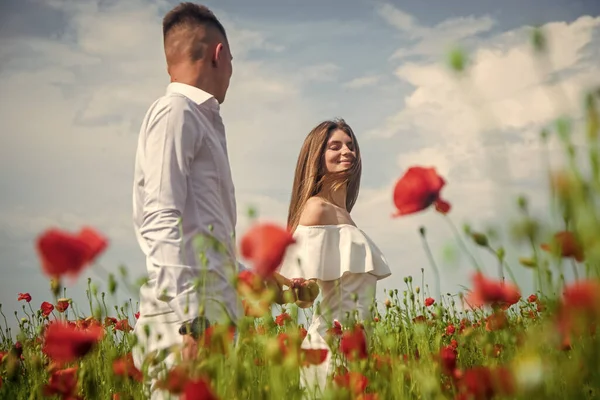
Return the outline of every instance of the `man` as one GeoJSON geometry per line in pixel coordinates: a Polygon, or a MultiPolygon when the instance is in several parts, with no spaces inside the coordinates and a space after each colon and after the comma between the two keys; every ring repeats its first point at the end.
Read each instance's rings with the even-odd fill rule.
{"type": "MultiPolygon", "coordinates": [[[[181,3],[169,12],[163,19],[164,46],[168,70],[171,80],[164,95],[151,105],[141,125],[135,164],[133,200],[134,227],[139,244],[146,257],[148,281],[140,290],[140,315],[135,329],[139,342],[133,353],[136,366],[140,368],[145,358],[176,345],[183,345],[185,357],[193,357],[196,339],[208,324],[237,322],[239,303],[233,283],[237,268],[234,234],[236,221],[236,204],[227,151],[225,131],[219,111],[226,95],[232,73],[232,58],[225,30],[213,13],[204,6],[191,3],[181,3]]],[[[167,368],[172,366],[179,356],[172,352],[165,360],[167,368]]]]}

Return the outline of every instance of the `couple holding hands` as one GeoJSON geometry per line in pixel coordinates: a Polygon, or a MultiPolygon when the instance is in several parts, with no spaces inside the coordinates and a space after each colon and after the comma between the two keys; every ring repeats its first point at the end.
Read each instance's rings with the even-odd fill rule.
{"type": "MultiPolygon", "coordinates": [[[[180,3],[163,18],[164,51],[171,80],[164,95],[151,105],[142,123],[135,160],[133,196],[133,214],[136,237],[145,256],[148,278],[140,290],[140,315],[134,330],[139,340],[133,350],[134,363],[140,369],[147,356],[180,345],[193,345],[198,334],[210,324],[235,323],[243,314],[234,281],[239,271],[235,242],[236,210],[235,194],[228,158],[225,129],[220,113],[232,73],[232,55],[224,27],[207,7],[192,3],[180,3]],[[201,241],[202,256],[198,258],[198,236],[206,239],[201,241]]],[[[297,162],[288,215],[287,227],[297,242],[288,248],[278,273],[286,281],[302,278],[318,283],[322,298],[302,344],[302,348],[327,349],[326,332],[335,320],[345,324],[349,314],[353,321],[371,321],[377,281],[391,274],[385,258],[377,247],[353,221],[350,213],[358,197],[361,174],[361,159],[359,146],[351,127],[342,120],[320,122],[306,137],[297,162]]],[[[302,368],[301,384],[311,392],[324,389],[334,368],[330,351],[325,362],[319,365],[302,368]]],[[[167,367],[174,365],[179,355],[164,353],[167,367]]],[[[153,389],[152,398],[164,398],[168,394],[153,389]]]]}

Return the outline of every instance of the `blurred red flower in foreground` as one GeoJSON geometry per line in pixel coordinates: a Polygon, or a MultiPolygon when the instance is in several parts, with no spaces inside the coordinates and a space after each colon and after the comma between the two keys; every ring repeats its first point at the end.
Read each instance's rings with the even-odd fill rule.
{"type": "Polygon", "coordinates": [[[575,282],[565,287],[563,291],[563,297],[558,312],[557,319],[558,331],[562,336],[563,348],[570,349],[571,335],[581,335],[584,331],[593,332],[600,317],[600,281],[590,279],[575,282]]]}
{"type": "Polygon", "coordinates": [[[220,398],[213,393],[209,383],[206,379],[200,378],[201,379],[193,380],[189,381],[185,384],[183,392],[182,400],[217,400],[220,398]]]}
{"type": "Polygon", "coordinates": [[[439,359],[441,367],[443,373],[449,376],[454,376],[457,366],[457,351],[453,346],[449,345],[444,347],[440,351],[439,355],[439,359]]]}
{"type": "Polygon", "coordinates": [[[243,270],[238,274],[237,287],[241,294],[247,294],[259,295],[264,289],[264,283],[257,274],[250,270],[243,270]]]}
{"type": "Polygon", "coordinates": [[[59,363],[67,363],[78,359],[86,355],[103,337],[104,331],[101,326],[91,326],[85,330],[81,330],[69,324],[57,321],[49,324],[45,331],[43,351],[49,357],[53,360],[59,363]]]}
{"type": "Polygon", "coordinates": [[[368,380],[365,376],[358,372],[347,372],[343,374],[336,374],[333,379],[338,386],[348,388],[354,395],[359,394],[365,391],[368,384],[368,380]]]}
{"type": "Polygon", "coordinates": [[[131,351],[124,356],[113,361],[113,374],[121,376],[126,376],[130,378],[139,382],[143,382],[143,376],[142,372],[135,367],[131,351]]]}
{"type": "Polygon", "coordinates": [[[68,399],[77,398],[75,397],[77,390],[77,371],[78,371],[77,367],[67,368],[68,369],[57,370],[52,373],[47,384],[43,388],[44,396],[62,395],[62,399],[68,399]]]}
{"type": "Polygon", "coordinates": [[[486,278],[481,272],[476,272],[472,279],[474,286],[473,291],[468,295],[466,300],[469,305],[473,307],[479,307],[485,304],[496,305],[506,308],[518,302],[521,296],[519,290],[515,285],[501,281],[497,281],[486,278]]]}
{"type": "Polygon", "coordinates": [[[329,349],[300,349],[303,355],[303,359],[302,364],[303,366],[316,365],[322,364],[326,360],[329,353],[329,349]]]}
{"type": "Polygon", "coordinates": [[[28,293],[19,293],[18,296],[18,301],[24,300],[29,303],[32,299],[31,295],[28,293]]]}
{"type": "Polygon", "coordinates": [[[366,359],[368,356],[366,337],[363,327],[360,325],[356,325],[353,330],[344,332],[341,339],[340,346],[341,351],[349,360],[362,359],[366,359]]]}
{"type": "Polygon", "coordinates": [[[450,211],[451,205],[440,198],[440,192],[445,184],[445,180],[436,173],[435,168],[416,167],[409,168],[406,172],[397,182],[394,189],[393,200],[397,210],[393,217],[411,214],[427,209],[430,205],[434,204],[437,211],[444,214],[450,211]]]}
{"type": "Polygon", "coordinates": [[[179,364],[170,369],[165,376],[160,379],[156,382],[156,389],[166,390],[173,394],[178,394],[182,392],[186,384],[191,381],[190,374],[185,365],[179,364]]]}
{"type": "Polygon", "coordinates": [[[563,257],[567,258],[571,257],[581,263],[584,259],[584,254],[583,249],[573,233],[568,231],[562,231],[555,234],[551,243],[549,244],[541,244],[541,249],[551,252],[555,249],[563,257]]]}
{"type": "Polygon", "coordinates": [[[460,379],[458,380],[457,385],[459,392],[457,399],[488,400],[492,399],[497,394],[509,396],[515,393],[515,386],[514,379],[511,373],[507,368],[503,367],[490,368],[482,366],[476,366],[465,371],[460,379]]]}
{"type": "Polygon", "coordinates": [[[91,262],[106,249],[108,242],[106,238],[92,228],[85,227],[75,235],[58,229],[49,229],[37,238],[37,250],[42,262],[42,267],[45,273],[52,277],[59,277],[63,275],[69,275],[76,276],[87,265],[91,262]]]}
{"type": "Polygon", "coordinates": [[[264,223],[255,225],[245,234],[241,241],[241,252],[242,256],[252,261],[255,272],[263,279],[271,276],[281,263],[288,246],[296,242],[289,231],[274,224],[268,223],[264,223]]]}

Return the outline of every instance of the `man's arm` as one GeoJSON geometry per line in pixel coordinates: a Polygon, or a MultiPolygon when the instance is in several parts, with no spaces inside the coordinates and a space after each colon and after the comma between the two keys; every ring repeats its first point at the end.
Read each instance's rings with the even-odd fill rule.
{"type": "Polygon", "coordinates": [[[192,162],[201,142],[203,130],[197,117],[186,98],[172,97],[160,104],[155,117],[149,122],[146,134],[143,169],[144,177],[144,219],[141,228],[141,233],[148,243],[151,263],[157,270],[156,294],[157,300],[166,301],[182,322],[198,316],[199,302],[194,285],[198,275],[193,263],[187,263],[183,256],[183,240],[181,221],[188,191],[188,179],[192,162]]]}

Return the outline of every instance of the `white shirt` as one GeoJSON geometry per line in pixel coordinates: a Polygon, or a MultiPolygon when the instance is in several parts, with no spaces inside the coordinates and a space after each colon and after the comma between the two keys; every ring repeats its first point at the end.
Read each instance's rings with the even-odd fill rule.
{"type": "Polygon", "coordinates": [[[222,319],[224,308],[230,320],[237,321],[240,305],[232,281],[237,271],[235,243],[236,207],[234,188],[228,158],[225,130],[219,111],[219,104],[213,96],[195,87],[180,83],[170,83],[164,96],[155,101],[148,110],[140,130],[135,163],[133,197],[133,209],[134,225],[138,242],[146,257],[148,280],[140,289],[140,314],[144,317],[174,311],[182,323],[199,315],[201,302],[208,320],[222,319]],[[215,240],[221,243],[220,248],[215,250],[215,240]]]}
{"type": "Polygon", "coordinates": [[[322,225],[310,226],[298,225],[293,235],[297,242],[286,249],[286,253],[278,272],[288,278],[293,278],[318,279],[324,281],[330,281],[339,279],[347,273],[359,274],[368,273],[375,276],[378,280],[383,279],[391,275],[391,271],[384,255],[372,240],[362,230],[355,226],[347,224],[340,224],[336,225],[322,225]]]}

